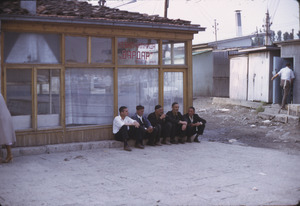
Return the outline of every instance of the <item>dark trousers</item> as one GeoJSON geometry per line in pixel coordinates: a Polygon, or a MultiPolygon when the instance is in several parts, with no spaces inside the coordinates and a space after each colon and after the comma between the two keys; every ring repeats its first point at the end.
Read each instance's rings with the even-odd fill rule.
{"type": "Polygon", "coordinates": [[[171,140],[174,140],[175,138],[175,136],[180,136],[178,137],[183,138],[185,135],[185,131],[182,131],[182,126],[181,124],[177,124],[169,122],[167,122],[166,125],[166,137],[170,137],[171,140]]]}
{"type": "Polygon", "coordinates": [[[121,141],[125,143],[129,138],[129,131],[127,126],[125,125],[123,125],[119,131],[114,135],[116,140],[119,141],[121,141]]]}
{"type": "Polygon", "coordinates": [[[187,137],[190,137],[194,135],[195,134],[202,135],[204,131],[205,127],[205,124],[201,125],[197,126],[199,127],[194,126],[196,127],[187,126],[187,132],[186,130],[187,137]]]}
{"type": "Polygon", "coordinates": [[[162,128],[160,124],[159,124],[154,127],[153,128],[153,132],[151,133],[147,133],[146,136],[148,136],[148,143],[153,145],[154,144],[160,141],[161,134],[162,132],[162,128]]]}
{"type": "Polygon", "coordinates": [[[283,95],[281,107],[284,108],[285,108],[285,107],[289,93],[290,93],[291,85],[290,81],[285,80],[281,80],[281,84],[280,84],[283,90],[283,95]]]}

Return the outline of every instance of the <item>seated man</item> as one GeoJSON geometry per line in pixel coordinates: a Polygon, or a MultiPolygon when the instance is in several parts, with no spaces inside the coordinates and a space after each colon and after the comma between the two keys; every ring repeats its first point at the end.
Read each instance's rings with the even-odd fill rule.
{"type": "Polygon", "coordinates": [[[155,135],[156,137],[157,130],[154,130],[150,122],[144,114],[144,106],[140,105],[139,104],[136,108],[136,114],[131,118],[137,121],[140,125],[140,127],[138,128],[132,128],[132,130],[135,136],[139,136],[141,140],[138,146],[138,144],[137,143],[136,147],[144,147],[143,142],[143,138],[148,138],[148,145],[155,146],[154,141],[155,135]]]}
{"type": "MultiPolygon", "coordinates": [[[[131,149],[128,144],[127,142],[129,138],[129,126],[134,126],[137,128],[141,127],[140,126],[138,122],[128,117],[128,111],[127,107],[123,106],[122,105],[119,109],[120,115],[115,117],[113,121],[113,133],[115,137],[116,140],[125,142],[124,143],[124,150],[129,151],[131,151],[131,149]]],[[[135,141],[139,141],[141,140],[137,140],[135,141]]]]}
{"type": "Polygon", "coordinates": [[[198,136],[203,134],[205,126],[206,120],[201,118],[200,118],[198,114],[195,114],[195,108],[193,107],[189,107],[188,113],[184,115],[184,117],[188,124],[187,125],[187,132],[186,130],[187,138],[187,142],[192,142],[191,138],[195,135],[194,142],[196,142],[200,143],[198,136]]]}
{"type": "Polygon", "coordinates": [[[155,143],[154,144],[161,147],[160,138],[163,134],[163,139],[162,143],[166,144],[170,144],[170,143],[166,141],[165,133],[164,128],[165,128],[166,114],[163,113],[163,109],[161,105],[156,105],[155,107],[155,111],[152,113],[148,115],[148,119],[153,127],[154,127],[154,130],[157,130],[156,135],[154,139],[155,143]]]}
{"type": "Polygon", "coordinates": [[[182,115],[179,111],[179,104],[176,102],[175,101],[172,105],[172,110],[168,112],[167,113],[166,135],[169,137],[170,137],[170,142],[173,144],[177,144],[179,143],[177,142],[184,144],[185,143],[184,140],[185,132],[187,124],[182,115]],[[175,136],[178,136],[178,142],[175,140],[175,136]]]}

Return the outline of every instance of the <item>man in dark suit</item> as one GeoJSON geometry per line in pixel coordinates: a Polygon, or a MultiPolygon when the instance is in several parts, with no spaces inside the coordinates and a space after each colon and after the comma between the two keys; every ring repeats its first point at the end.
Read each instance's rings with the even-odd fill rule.
{"type": "Polygon", "coordinates": [[[137,147],[141,147],[140,146],[144,147],[142,139],[147,138],[148,138],[148,145],[155,146],[154,139],[156,135],[157,131],[153,129],[153,127],[150,122],[144,114],[144,106],[140,105],[136,106],[136,113],[133,117],[132,115],[132,119],[137,121],[140,125],[140,127],[139,128],[133,127],[132,128],[134,135],[139,136],[141,136],[141,141],[137,147]]]}
{"type": "Polygon", "coordinates": [[[179,111],[179,104],[176,102],[175,101],[172,105],[172,110],[166,113],[167,117],[166,132],[167,137],[170,137],[170,141],[172,144],[176,144],[180,143],[184,144],[185,142],[184,138],[185,136],[185,131],[187,126],[187,122],[184,120],[183,116],[179,111]],[[177,142],[175,138],[175,136],[178,136],[178,142],[177,142]]]}
{"type": "Polygon", "coordinates": [[[187,132],[186,130],[187,138],[187,142],[191,142],[191,139],[193,135],[195,135],[194,142],[196,142],[200,143],[198,136],[203,134],[206,122],[206,120],[201,118],[200,118],[198,114],[195,114],[195,108],[193,107],[189,107],[188,113],[184,115],[184,118],[187,122],[187,132]]]}
{"type": "Polygon", "coordinates": [[[153,127],[154,127],[154,130],[156,130],[156,135],[154,139],[155,143],[155,145],[160,146],[161,146],[160,139],[161,136],[163,136],[163,140],[162,143],[165,144],[170,144],[170,143],[166,141],[165,130],[164,132],[165,128],[166,114],[163,113],[163,109],[161,105],[157,105],[155,106],[155,110],[152,114],[151,112],[148,116],[148,119],[153,127]]]}

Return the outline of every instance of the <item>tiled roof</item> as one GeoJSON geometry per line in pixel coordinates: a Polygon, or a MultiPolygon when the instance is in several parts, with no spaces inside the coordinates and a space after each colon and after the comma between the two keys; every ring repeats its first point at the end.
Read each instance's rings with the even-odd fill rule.
{"type": "MultiPolygon", "coordinates": [[[[79,1],[75,0],[37,0],[37,7],[35,16],[45,16],[63,18],[84,19],[102,20],[119,21],[131,23],[136,23],[138,22],[156,24],[154,23],[171,25],[178,26],[183,26],[195,28],[201,28],[200,25],[195,25],[188,21],[177,19],[176,20],[160,17],[157,15],[152,15],[142,14],[134,12],[123,11],[118,9],[106,7],[94,6],[86,2],[79,1]]],[[[20,0],[11,0],[5,1],[1,0],[0,3],[0,14],[17,15],[22,15],[31,16],[27,10],[20,7],[20,0]]]]}

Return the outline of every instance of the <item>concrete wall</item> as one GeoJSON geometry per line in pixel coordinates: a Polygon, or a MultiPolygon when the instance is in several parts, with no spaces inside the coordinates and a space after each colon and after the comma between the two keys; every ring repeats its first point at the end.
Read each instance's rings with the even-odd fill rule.
{"type": "Polygon", "coordinates": [[[193,56],[193,95],[194,97],[201,96],[212,96],[213,86],[213,53],[211,51],[203,53],[194,55],[193,56]]]}

